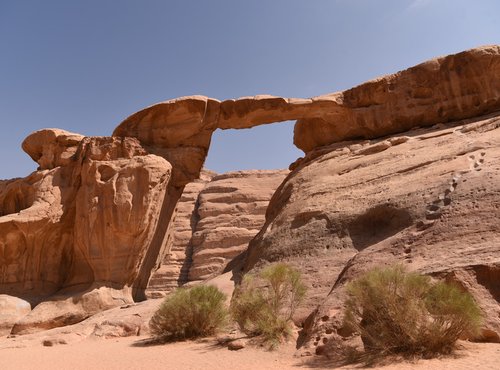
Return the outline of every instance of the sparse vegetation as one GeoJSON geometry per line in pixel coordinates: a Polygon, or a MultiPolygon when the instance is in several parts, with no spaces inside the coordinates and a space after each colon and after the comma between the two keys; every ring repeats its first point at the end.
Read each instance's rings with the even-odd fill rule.
{"type": "Polygon", "coordinates": [[[257,274],[247,274],[244,278],[241,285],[235,290],[231,305],[231,313],[241,330],[248,335],[261,335],[264,341],[272,348],[276,347],[282,340],[288,338],[291,334],[292,329],[291,322],[294,312],[304,297],[306,289],[302,282],[300,272],[287,264],[277,263],[267,267],[257,274]]]}
{"type": "Polygon", "coordinates": [[[200,285],[188,289],[180,288],[165,298],[159,309],[153,316],[149,324],[151,331],[155,337],[182,339],[208,336],[214,334],[223,327],[227,321],[228,313],[224,303],[226,298],[225,294],[213,286],[200,285]]]}
{"type": "Polygon", "coordinates": [[[347,286],[349,297],[346,303],[345,322],[361,335],[366,354],[378,355],[393,354],[430,356],[450,352],[458,339],[478,332],[481,322],[480,310],[471,295],[452,285],[442,282],[433,283],[429,277],[413,273],[407,273],[401,265],[389,268],[372,270],[347,286]]]}

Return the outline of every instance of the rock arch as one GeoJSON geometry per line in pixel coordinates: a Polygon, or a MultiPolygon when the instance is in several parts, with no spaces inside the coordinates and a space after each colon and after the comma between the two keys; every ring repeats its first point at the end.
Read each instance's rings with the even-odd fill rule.
{"type": "Polygon", "coordinates": [[[349,90],[306,99],[287,98],[264,95],[221,101],[203,96],[194,96],[175,99],[153,105],[130,116],[115,129],[112,137],[86,137],[55,129],[42,130],[29,135],[22,147],[40,166],[40,170],[26,179],[0,183],[0,205],[11,203],[12,190],[28,181],[33,199],[14,211],[0,209],[0,234],[7,236],[14,230],[32,230],[35,225],[38,235],[30,234],[24,246],[30,263],[11,261],[14,268],[5,279],[9,284],[0,284],[0,293],[7,292],[12,295],[32,295],[34,303],[47,299],[16,326],[17,333],[69,324],[83,319],[100,310],[142,298],[152,272],[158,265],[171,243],[172,220],[178,200],[185,185],[198,178],[209,148],[212,133],[217,129],[236,129],[289,120],[297,120],[294,130],[294,144],[311,157],[323,147],[345,140],[377,138],[418,127],[465,119],[500,110],[500,46],[486,46],[449,56],[435,59],[397,73],[373,80],[349,90]],[[46,265],[40,263],[40,249],[56,256],[46,265]],[[22,270],[34,264],[42,270],[35,273],[22,270]],[[54,263],[62,267],[60,275],[54,276],[54,263]],[[62,235],[53,243],[52,234],[62,235]]]}

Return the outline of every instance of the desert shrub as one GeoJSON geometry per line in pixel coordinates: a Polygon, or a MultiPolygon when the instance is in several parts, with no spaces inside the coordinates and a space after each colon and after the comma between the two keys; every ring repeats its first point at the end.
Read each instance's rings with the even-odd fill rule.
{"type": "Polygon", "coordinates": [[[459,338],[477,333],[481,323],[481,313],[473,298],[467,293],[450,284],[442,282],[433,283],[429,277],[413,273],[407,273],[401,265],[389,268],[372,270],[348,285],[347,290],[349,297],[346,303],[345,322],[361,335],[366,353],[383,354],[422,355],[428,356],[450,352],[459,338]]]}
{"type": "Polygon", "coordinates": [[[230,308],[232,316],[242,331],[248,335],[261,335],[265,341],[272,347],[276,346],[284,339],[290,336],[292,329],[291,322],[293,314],[304,297],[306,289],[302,282],[300,272],[287,264],[278,263],[266,267],[257,274],[247,274],[240,285],[235,291],[230,308]]]}
{"type": "Polygon", "coordinates": [[[201,337],[211,335],[217,332],[226,323],[228,314],[225,304],[226,296],[220,290],[213,286],[200,285],[188,289],[180,288],[165,298],[159,309],[154,314],[149,324],[152,334],[157,337],[188,338],[201,337]]]}

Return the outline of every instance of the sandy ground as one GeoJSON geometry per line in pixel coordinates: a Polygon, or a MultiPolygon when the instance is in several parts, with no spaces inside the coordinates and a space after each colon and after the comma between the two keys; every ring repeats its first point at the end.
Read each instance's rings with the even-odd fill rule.
{"type": "MultiPolygon", "coordinates": [[[[279,351],[271,352],[259,348],[247,347],[238,351],[231,351],[216,344],[213,339],[199,342],[183,342],[149,346],[143,346],[144,338],[131,337],[118,339],[90,339],[67,345],[57,345],[52,347],[34,346],[26,348],[0,349],[0,370],[47,369],[53,370],[64,369],[74,370],[101,369],[109,370],[146,369],[150,370],[159,369],[266,369],[335,368],[334,365],[317,357],[309,357],[297,358],[293,357],[294,349],[292,345],[282,347],[279,351]]],[[[381,367],[386,370],[401,369],[429,370],[440,369],[500,369],[500,344],[472,344],[468,343],[452,358],[421,360],[413,363],[403,362],[381,367]]],[[[341,369],[353,369],[361,366],[346,366],[341,369]]]]}

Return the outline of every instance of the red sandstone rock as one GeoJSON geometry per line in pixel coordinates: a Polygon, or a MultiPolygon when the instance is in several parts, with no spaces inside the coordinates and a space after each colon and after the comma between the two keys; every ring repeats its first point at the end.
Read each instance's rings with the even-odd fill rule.
{"type": "Polygon", "coordinates": [[[75,154],[78,146],[84,136],[59,129],[43,129],[30,134],[22,143],[23,150],[30,155],[31,158],[40,165],[41,170],[54,168],[63,165],[68,165],[75,154]]]}
{"type": "Polygon", "coordinates": [[[341,326],[345,284],[371,267],[402,263],[412,270],[456,281],[472,293],[485,314],[484,339],[500,340],[500,305],[497,283],[500,260],[500,127],[499,113],[485,117],[410,131],[403,135],[381,140],[338,143],[309,154],[305,159],[296,163],[293,171],[276,192],[269,206],[265,226],[249,246],[246,270],[256,268],[268,261],[289,261],[301,270],[309,286],[308,297],[297,318],[302,319],[319,305],[319,309],[308,319],[306,327],[307,345],[314,346],[318,337],[330,340],[346,334],[341,326]]]}
{"type": "MultiPolygon", "coordinates": [[[[0,292],[29,300],[36,307],[14,325],[13,333],[24,333],[78,322],[99,311],[133,301],[134,289],[141,289],[135,285],[147,252],[153,241],[170,174],[170,165],[162,158],[147,154],[135,139],[103,138],[82,138],[69,161],[54,161],[58,166],[50,170],[38,171],[26,178],[3,183],[0,194],[1,215],[0,222],[0,292]]],[[[49,158],[49,149],[59,154],[60,136],[53,136],[54,129],[45,134],[41,130],[28,138],[27,143],[38,137],[43,138],[44,153],[40,158],[49,158]]],[[[50,162],[43,160],[41,166],[50,162]]]]}
{"type": "MultiPolygon", "coordinates": [[[[206,152],[211,134],[216,128],[227,129],[248,128],[263,124],[289,120],[299,120],[295,126],[294,143],[301,149],[307,152],[319,147],[350,139],[365,138],[369,139],[406,131],[414,127],[431,126],[438,123],[474,117],[500,109],[500,46],[493,45],[473,49],[445,57],[437,58],[400,72],[370,81],[349,90],[306,99],[287,98],[265,95],[227,100],[222,102],[202,96],[185,97],[156,104],[130,116],[115,129],[114,136],[137,136],[144,144],[165,148],[188,147],[201,149],[206,152]]],[[[197,158],[190,169],[195,172],[202,167],[197,158]]]]}
{"type": "MultiPolygon", "coordinates": [[[[401,72],[371,81],[349,90],[309,99],[293,99],[263,96],[224,101],[195,96],[159,103],[134,114],[117,127],[112,138],[87,138],[52,128],[33,133],[22,143],[26,151],[40,166],[40,170],[23,179],[0,181],[0,293],[23,298],[36,307],[16,323],[13,332],[22,333],[73,323],[109,307],[143,298],[152,274],[172,250],[175,232],[172,220],[184,186],[199,176],[214,129],[243,128],[296,118],[294,144],[307,152],[305,158],[297,161],[271,201],[264,227],[251,243],[245,269],[257,268],[267,261],[288,260],[302,270],[310,287],[309,298],[298,315],[304,317],[319,304],[320,308],[309,317],[304,333],[311,336],[340,335],[343,284],[373,265],[404,261],[415,270],[456,281],[472,292],[486,314],[484,337],[495,340],[499,337],[497,279],[499,251],[499,154],[500,66],[500,46],[486,46],[427,62],[401,72]],[[359,138],[376,140],[344,142],[359,138]],[[470,118],[468,122],[450,122],[470,118]],[[492,112],[491,117],[477,117],[492,112]]],[[[242,248],[258,227],[252,218],[245,217],[255,230],[233,224],[239,217],[219,217],[235,210],[230,204],[249,200],[238,191],[238,202],[214,188],[214,192],[200,195],[200,217],[193,240],[193,278],[203,278],[214,272],[242,248]],[[219,231],[208,234],[206,226],[219,231]]],[[[258,201],[252,206],[245,205],[243,214],[266,207],[258,201]]]]}
{"type": "Polygon", "coordinates": [[[151,298],[157,298],[165,295],[172,290],[187,283],[189,280],[188,276],[192,261],[192,245],[191,240],[197,224],[199,217],[197,213],[198,201],[198,195],[215,174],[214,172],[203,170],[199,179],[186,185],[181,197],[178,202],[172,226],[173,230],[172,238],[169,242],[168,252],[165,256],[160,266],[153,274],[148,284],[147,295],[151,298]]]}
{"type": "Polygon", "coordinates": [[[192,262],[189,272],[189,281],[203,280],[220,273],[230,260],[246,250],[249,242],[262,227],[267,206],[275,190],[289,172],[284,170],[270,171],[246,171],[232,172],[216,176],[203,188],[199,195],[197,213],[199,218],[192,239],[192,262]]]}

